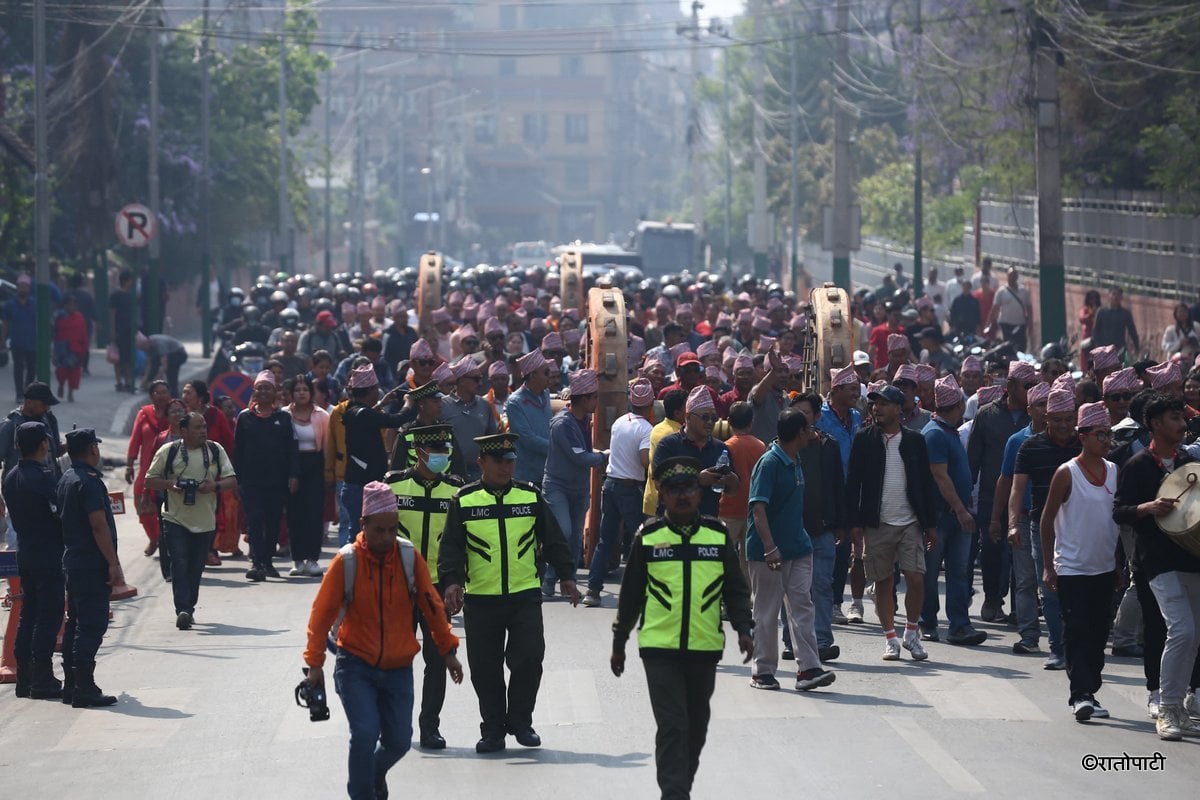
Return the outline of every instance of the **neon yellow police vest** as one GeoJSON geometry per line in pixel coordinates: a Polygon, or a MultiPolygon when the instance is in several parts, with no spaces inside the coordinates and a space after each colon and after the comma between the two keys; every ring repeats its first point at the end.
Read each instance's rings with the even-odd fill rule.
{"type": "Polygon", "coordinates": [[[720,613],[720,603],[724,581],[724,560],[729,538],[720,521],[701,516],[698,529],[689,537],[683,537],[662,518],[646,523],[638,540],[646,567],[646,595],[638,638],[639,648],[690,652],[723,652],[724,634],[720,613]]]}
{"type": "Polygon", "coordinates": [[[462,485],[442,478],[429,487],[413,472],[389,475],[389,485],[397,497],[398,523],[399,534],[412,542],[430,567],[435,583],[437,582],[437,562],[441,539],[450,502],[462,485]]]}
{"type": "Polygon", "coordinates": [[[475,489],[459,495],[458,502],[466,535],[467,566],[465,594],[480,596],[501,596],[538,588],[540,584],[537,565],[535,524],[540,498],[535,490],[515,482],[502,497],[498,497],[481,484],[475,489]]]}

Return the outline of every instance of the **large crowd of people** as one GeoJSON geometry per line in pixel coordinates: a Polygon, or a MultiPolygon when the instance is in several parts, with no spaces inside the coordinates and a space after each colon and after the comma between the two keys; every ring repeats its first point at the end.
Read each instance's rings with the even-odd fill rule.
{"type": "MultiPolygon", "coordinates": [[[[899,270],[849,301],[858,351],[830,372],[822,395],[801,355],[812,316],[807,302],[776,285],[748,278],[735,285],[705,274],[638,283],[617,272],[598,279],[625,292],[629,380],[627,412],[612,421],[606,450],[593,446],[600,380],[585,364],[586,318],[581,308],[564,307],[554,271],[470,270],[457,277],[424,328],[416,317],[413,276],[394,271],[321,280],[285,274],[230,291],[216,329],[231,350],[253,343],[265,354],[245,410],[196,379],[177,387],[152,375],[130,438],[126,473],[147,544],[173,585],[176,625],[186,631],[194,622],[203,568],[248,553],[247,580],[279,579],[278,560],[291,560],[288,578],[323,578],[304,651],[312,686],[322,686],[326,637],[342,607],[334,678],[351,722],[350,796],[387,797],[385,774],[410,746],[413,657],[422,649],[426,666],[418,734],[422,748],[445,747],[438,723],[447,674],[462,678],[446,616],[462,610],[470,646],[467,672],[479,698],[482,754],[504,749],[507,734],[526,747],[541,743],[531,718],[545,649],[540,605],[557,594],[595,609],[624,561],[611,664],[621,675],[626,640],[636,626],[659,729],[659,781],[664,797],[687,797],[702,747],[723,616],[737,630],[755,689],[778,690],[780,663],[796,662],[796,690],[809,691],[834,683],[838,625],[865,625],[868,594],[880,627],[883,660],[954,660],[936,644],[976,647],[1009,626],[1018,632],[1014,656],[1045,655],[1044,669],[1067,671],[1064,699],[1077,721],[1108,716],[1098,699],[1105,654],[1143,659],[1151,715],[1161,738],[1198,737],[1200,559],[1154,524],[1178,502],[1156,497],[1164,477],[1200,457],[1200,374],[1179,349],[1164,363],[1131,360],[1124,350],[1132,325],[1101,308],[1078,369],[1062,355],[1031,357],[1033,309],[1014,269],[1001,282],[986,261],[978,273],[915,290],[899,270]],[[413,541],[418,577],[377,611],[355,611],[353,592],[384,593],[409,566],[388,530],[413,541]],[[581,595],[574,582],[586,560],[584,529],[591,508],[598,533],[581,595]],[[409,722],[383,721],[374,709],[407,696],[409,722]],[[320,563],[327,525],[341,548],[328,566],[320,563]],[[601,497],[591,502],[592,473],[601,474],[601,497]]],[[[34,383],[0,430],[6,497],[32,486],[32,469],[54,473],[60,448],[49,387],[34,383]]],[[[53,694],[44,605],[19,642],[23,678],[38,697],[53,694]]],[[[98,702],[88,671],[73,673],[76,703],[98,702]]],[[[22,553],[40,547],[22,527],[44,523],[13,514],[22,553]]],[[[148,343],[178,375],[170,342],[148,343]]],[[[84,650],[64,663],[93,667],[94,653],[84,650]]],[[[73,463],[94,444],[67,441],[73,463]]],[[[76,482],[90,474],[86,460],[72,464],[76,482]]],[[[62,587],[42,576],[48,595],[62,587]]]]}

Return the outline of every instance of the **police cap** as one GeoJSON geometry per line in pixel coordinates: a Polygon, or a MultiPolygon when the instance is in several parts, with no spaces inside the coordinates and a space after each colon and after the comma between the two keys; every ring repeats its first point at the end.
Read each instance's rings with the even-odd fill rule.
{"type": "Polygon", "coordinates": [[[436,380],[432,380],[408,392],[409,398],[414,401],[418,401],[429,398],[434,398],[442,396],[436,380]]]}
{"type": "Polygon", "coordinates": [[[517,458],[516,446],[519,436],[513,433],[500,433],[474,438],[474,442],[478,444],[481,455],[488,455],[507,460],[513,460],[517,458]]]}
{"type": "Polygon", "coordinates": [[[698,482],[700,473],[703,468],[700,462],[694,458],[681,456],[665,459],[654,469],[653,477],[656,482],[662,485],[680,485],[694,482],[698,482]]]}
{"type": "Polygon", "coordinates": [[[448,424],[434,424],[424,426],[410,427],[407,432],[415,446],[421,446],[451,443],[453,430],[452,426],[448,424]]]}
{"type": "Polygon", "coordinates": [[[76,453],[80,452],[92,444],[98,444],[103,441],[96,436],[95,430],[91,428],[82,428],[68,432],[65,436],[69,452],[76,453]]]}
{"type": "Polygon", "coordinates": [[[47,428],[42,422],[34,421],[27,421],[18,426],[16,432],[16,439],[19,447],[24,450],[36,447],[47,438],[47,428]]]}

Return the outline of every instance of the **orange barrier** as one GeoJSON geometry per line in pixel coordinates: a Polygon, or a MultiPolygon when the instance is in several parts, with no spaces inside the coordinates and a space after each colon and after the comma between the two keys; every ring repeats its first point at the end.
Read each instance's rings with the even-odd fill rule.
{"type": "Polygon", "coordinates": [[[2,656],[0,656],[0,684],[16,683],[15,637],[19,622],[22,599],[19,577],[9,577],[9,593],[4,599],[4,604],[9,610],[9,617],[5,630],[2,656]]]}

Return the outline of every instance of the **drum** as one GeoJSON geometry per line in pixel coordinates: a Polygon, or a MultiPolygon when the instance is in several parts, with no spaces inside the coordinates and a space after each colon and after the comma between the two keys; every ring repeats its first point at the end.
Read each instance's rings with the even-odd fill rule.
{"type": "Polygon", "coordinates": [[[1189,463],[1179,468],[1165,478],[1160,486],[1157,498],[1176,498],[1177,502],[1173,510],[1164,516],[1155,519],[1158,526],[1176,544],[1195,555],[1200,556],[1200,463],[1189,463]]]}
{"type": "Polygon", "coordinates": [[[433,310],[442,306],[442,271],[443,263],[441,255],[434,251],[430,251],[420,257],[417,293],[417,309],[419,321],[420,335],[436,342],[436,333],[430,333],[433,331],[432,314],[433,310]]]}
{"type": "Polygon", "coordinates": [[[582,255],[578,250],[571,249],[561,254],[559,258],[561,305],[563,309],[575,308],[582,313],[585,300],[582,255]]]}

